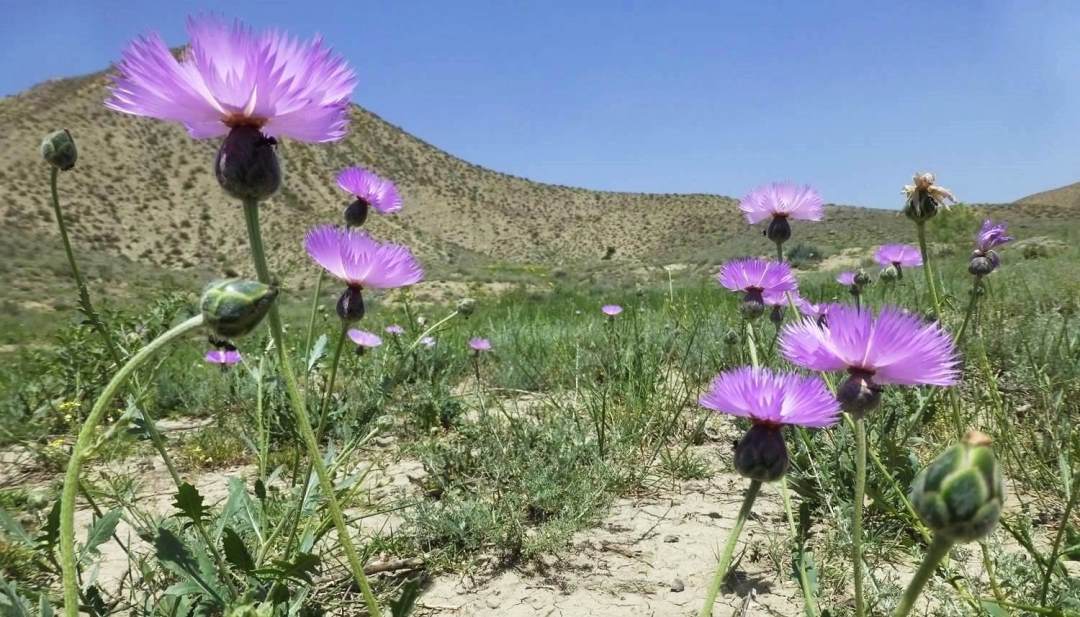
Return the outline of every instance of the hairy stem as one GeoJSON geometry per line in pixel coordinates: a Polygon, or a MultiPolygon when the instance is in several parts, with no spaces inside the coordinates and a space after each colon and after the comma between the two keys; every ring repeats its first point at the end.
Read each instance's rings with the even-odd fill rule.
{"type": "Polygon", "coordinates": [[[315,289],[313,293],[309,315],[304,347],[303,349],[305,354],[310,354],[314,330],[315,320],[319,301],[325,276],[325,270],[320,268],[315,289]]]}
{"type": "Polygon", "coordinates": [[[172,341],[203,325],[203,317],[199,314],[172,328],[141,349],[116,373],[98,398],[81,428],[67,465],[61,497],[60,514],[60,557],[63,582],[64,608],[66,617],[78,617],[79,611],[78,601],[79,591],[75,553],[74,526],[75,501],[80,482],[80,472],[83,461],[94,440],[95,431],[121,387],[134,372],[140,366],[156,352],[172,341]]]}
{"type": "Polygon", "coordinates": [[[1062,519],[1052,544],[1047,566],[1043,574],[1040,593],[1040,604],[1045,606],[1048,594],[1049,586],[1054,567],[1057,563],[1061,544],[1073,510],[1076,506],[1080,493],[1080,473],[1073,471],[1074,480],[1070,495],[1063,514],[1062,519]]]}
{"type": "Polygon", "coordinates": [[[711,617],[714,604],[725,579],[731,562],[735,546],[761,487],[762,483],[757,480],[752,480],[745,493],[743,502],[734,525],[730,532],[718,562],[714,576],[708,589],[704,605],[699,613],[699,617],[711,617]]]}
{"type": "Polygon", "coordinates": [[[788,521],[793,544],[797,549],[792,558],[797,559],[796,568],[798,573],[804,601],[804,611],[807,617],[817,617],[817,608],[804,562],[805,554],[804,547],[799,540],[798,533],[793,513],[786,475],[781,479],[781,493],[786,515],[788,521]]]}
{"type": "Polygon", "coordinates": [[[856,450],[855,463],[856,467],[855,490],[852,513],[852,557],[854,589],[855,613],[856,617],[864,617],[866,613],[864,590],[864,572],[862,560],[862,538],[863,504],[865,497],[867,450],[865,420],[861,418],[854,419],[856,450]]]}
{"type": "MultiPolygon", "coordinates": [[[[381,617],[381,611],[364,572],[362,562],[351,537],[335,493],[332,479],[322,459],[318,443],[306,410],[306,406],[289,359],[277,302],[270,309],[268,316],[271,333],[298,429],[327,501],[327,505],[338,535],[338,540],[344,551],[354,578],[363,596],[371,617],[381,617]]],[[[262,242],[259,220],[259,207],[257,201],[245,200],[244,205],[245,218],[254,265],[259,281],[270,285],[271,279],[262,242]]]]}
{"type": "Polygon", "coordinates": [[[922,563],[904,593],[900,603],[892,613],[892,617],[904,617],[909,614],[919,596],[935,570],[939,562],[945,557],[952,546],[952,542],[944,539],[940,536],[935,536],[922,563]]]}

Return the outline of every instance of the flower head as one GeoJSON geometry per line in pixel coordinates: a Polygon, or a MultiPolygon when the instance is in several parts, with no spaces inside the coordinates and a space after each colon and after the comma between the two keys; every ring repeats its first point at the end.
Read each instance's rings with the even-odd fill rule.
{"type": "Polygon", "coordinates": [[[950,386],[956,383],[958,376],[958,360],[952,338],[936,323],[926,323],[916,316],[894,307],[884,307],[876,317],[870,310],[847,305],[838,304],[829,306],[827,326],[808,320],[788,324],[783,330],[780,345],[784,357],[796,365],[815,371],[842,371],[869,376],[875,384],[924,385],[950,386]]]}
{"type": "Polygon", "coordinates": [[[926,171],[913,175],[913,184],[903,186],[903,192],[907,199],[904,210],[906,216],[915,221],[921,223],[935,216],[939,208],[943,207],[947,208],[951,203],[956,201],[955,197],[948,189],[935,185],[935,175],[926,171]]]}
{"type": "Polygon", "coordinates": [[[187,28],[191,44],[178,61],[158,34],[150,34],[134,40],[123,53],[106,106],[120,112],[182,123],[194,139],[220,136],[239,126],[255,127],[268,137],[287,137],[306,142],[330,142],[344,137],[348,122],[348,103],[357,78],[343,59],[324,46],[319,36],[304,43],[276,30],[257,33],[239,21],[229,24],[214,15],[188,18],[187,28]]]}
{"type": "Polygon", "coordinates": [[[350,167],[341,171],[337,177],[337,183],[340,188],[353,195],[357,200],[374,209],[381,214],[389,214],[399,211],[402,207],[402,198],[394,183],[370,171],[360,167],[350,167]]]}
{"type": "Polygon", "coordinates": [[[875,261],[880,265],[884,267],[893,266],[908,268],[922,266],[923,262],[919,249],[913,246],[904,244],[887,244],[879,247],[875,254],[875,261]]]}
{"type": "Polygon", "coordinates": [[[749,224],[755,224],[772,217],[787,218],[814,221],[820,221],[823,216],[823,201],[819,193],[809,185],[799,185],[789,182],[774,182],[756,188],[741,199],[739,206],[749,224]]]}
{"type": "Polygon", "coordinates": [[[352,287],[383,289],[395,288],[415,284],[423,279],[424,272],[409,249],[403,246],[391,244],[380,244],[362,231],[341,229],[334,226],[327,225],[314,228],[307,234],[305,246],[310,257],[332,275],[345,282],[352,287]]]}
{"type": "Polygon", "coordinates": [[[349,329],[347,333],[350,339],[361,348],[372,348],[380,346],[382,343],[382,339],[373,333],[364,330],[356,329],[349,329]]]}
{"type": "Polygon", "coordinates": [[[483,352],[487,352],[492,350],[492,344],[487,338],[475,337],[468,342],[468,346],[474,351],[478,353],[483,352]]]}
{"type": "Polygon", "coordinates": [[[856,273],[852,271],[845,271],[837,275],[836,280],[839,284],[849,287],[855,285],[855,281],[856,273]]]}
{"type": "Polygon", "coordinates": [[[1015,238],[1007,235],[1007,225],[1003,223],[999,224],[995,224],[989,219],[985,219],[976,237],[976,244],[977,250],[987,254],[991,250],[1014,240],[1015,238]]]}
{"type": "Polygon", "coordinates": [[[743,314],[749,319],[757,318],[763,313],[765,305],[779,306],[786,302],[785,294],[797,290],[797,281],[792,273],[789,264],[752,258],[746,258],[726,262],[717,278],[721,285],[730,290],[744,294],[742,309],[743,314]]]}
{"type": "Polygon", "coordinates": [[[385,328],[385,332],[392,335],[397,336],[404,334],[406,332],[402,326],[395,324],[391,324],[385,328]]]}
{"type": "Polygon", "coordinates": [[[420,344],[426,347],[431,348],[435,347],[437,341],[433,337],[429,336],[425,336],[419,339],[420,344]]]}
{"type": "Polygon", "coordinates": [[[836,423],[840,413],[839,405],[819,377],[777,372],[764,368],[742,367],[721,373],[713,381],[709,389],[698,401],[702,406],[715,411],[749,419],[756,424],[777,425],[794,425],[812,428],[824,428],[836,423]]]}
{"type": "Polygon", "coordinates": [[[207,363],[221,365],[225,366],[237,364],[241,361],[241,356],[238,350],[232,349],[216,349],[207,351],[204,358],[207,363]]]}
{"type": "Polygon", "coordinates": [[[622,313],[623,309],[620,305],[608,304],[601,307],[601,312],[609,317],[614,317],[622,313]]]}

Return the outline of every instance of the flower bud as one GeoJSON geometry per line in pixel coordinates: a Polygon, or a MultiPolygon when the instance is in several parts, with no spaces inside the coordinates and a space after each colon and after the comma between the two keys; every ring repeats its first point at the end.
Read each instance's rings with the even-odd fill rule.
{"type": "Polygon", "coordinates": [[[769,317],[770,321],[775,325],[778,326],[783,323],[784,317],[784,307],[778,305],[774,305],[771,309],[769,317]]]}
{"type": "Polygon", "coordinates": [[[63,172],[69,170],[75,166],[77,159],[77,148],[73,137],[67,129],[63,129],[51,133],[45,137],[41,144],[40,151],[44,160],[63,172]]]}
{"type": "Polygon", "coordinates": [[[282,181],[281,169],[275,149],[276,139],[265,136],[257,127],[241,125],[232,129],[223,142],[218,151],[215,162],[215,174],[220,185],[230,196],[247,201],[262,201],[269,197],[279,189],[282,181]]]}
{"type": "Polygon", "coordinates": [[[251,331],[258,325],[269,310],[278,293],[276,288],[257,281],[238,279],[226,279],[212,282],[205,288],[200,303],[200,307],[206,324],[214,334],[227,339],[241,336],[251,331]]]}
{"type": "Polygon", "coordinates": [[[854,280],[855,284],[861,288],[871,284],[872,280],[870,276],[863,270],[860,269],[856,272],[854,280]]]}
{"type": "Polygon", "coordinates": [[[467,317],[473,314],[475,310],[476,302],[472,297],[466,297],[459,300],[456,305],[457,312],[466,317],[467,317]]]}
{"type": "Polygon", "coordinates": [[[724,337],[724,342],[729,345],[734,345],[740,342],[740,338],[739,333],[734,329],[728,329],[724,337]]]}
{"type": "Polygon", "coordinates": [[[951,541],[962,543],[978,540],[991,532],[998,522],[1003,507],[1004,486],[1000,468],[992,450],[990,437],[973,430],[959,444],[952,446],[932,461],[918,474],[911,487],[911,500],[916,510],[925,523],[938,534],[951,541]]]}
{"type": "Polygon", "coordinates": [[[896,264],[892,264],[881,270],[879,277],[883,281],[888,282],[892,282],[900,280],[903,278],[902,267],[896,264]]]}
{"type": "Polygon", "coordinates": [[[762,424],[754,424],[735,447],[734,465],[739,474],[750,479],[765,482],[776,481],[783,477],[789,467],[789,459],[787,449],[779,427],[762,424]]]}
{"type": "Polygon", "coordinates": [[[995,258],[997,254],[984,254],[976,252],[972,257],[969,263],[968,270],[972,275],[979,276],[984,276],[989,274],[995,270],[999,262],[995,258]]]}
{"type": "Polygon", "coordinates": [[[864,373],[852,373],[837,390],[837,399],[841,406],[842,410],[850,414],[857,419],[861,418],[868,412],[878,407],[881,401],[882,387],[872,382],[871,375],[864,373]]]}
{"type": "Polygon", "coordinates": [[[337,303],[336,308],[338,316],[345,322],[354,322],[362,319],[365,313],[365,308],[362,296],[362,289],[357,286],[349,286],[344,290],[337,303]]]}
{"type": "Polygon", "coordinates": [[[790,239],[791,235],[791,229],[787,216],[774,216],[764,233],[765,236],[774,243],[781,244],[790,239]]]}
{"type": "Polygon", "coordinates": [[[939,203],[930,193],[924,190],[916,190],[908,199],[904,209],[904,214],[910,219],[917,222],[924,222],[935,216],[939,208],[939,203]]]}
{"type": "Polygon", "coordinates": [[[744,317],[748,320],[753,320],[758,318],[764,313],[765,307],[762,290],[750,289],[745,294],[740,309],[744,317]]]}
{"type": "Polygon", "coordinates": [[[344,213],[344,217],[347,227],[359,227],[363,226],[368,216],[369,209],[369,205],[365,200],[357,199],[345,208],[344,213]]]}

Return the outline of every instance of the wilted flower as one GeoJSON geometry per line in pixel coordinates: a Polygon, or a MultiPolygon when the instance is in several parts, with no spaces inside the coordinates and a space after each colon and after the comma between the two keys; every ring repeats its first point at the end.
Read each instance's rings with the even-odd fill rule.
{"type": "Polygon", "coordinates": [[[487,338],[475,337],[469,340],[468,346],[476,353],[487,352],[492,350],[492,344],[487,338]]]}
{"type": "Polygon", "coordinates": [[[306,236],[305,247],[310,257],[335,277],[345,282],[348,286],[339,299],[337,307],[339,317],[347,321],[356,321],[364,315],[364,309],[361,291],[366,288],[383,289],[409,286],[423,279],[423,270],[409,249],[403,246],[378,243],[360,230],[342,229],[328,225],[314,228],[306,236]]]}
{"type": "Polygon", "coordinates": [[[620,305],[609,304],[601,307],[602,313],[607,316],[612,318],[622,313],[623,309],[620,305]]]}
{"type": "Polygon", "coordinates": [[[320,37],[303,43],[276,30],[257,34],[238,20],[230,25],[215,16],[189,17],[187,28],[191,42],[179,62],[158,34],[145,35],[132,42],[122,55],[106,106],[117,111],[182,123],[194,139],[227,135],[214,162],[216,176],[227,193],[242,200],[261,201],[280,187],[281,173],[274,147],[279,136],[306,142],[326,142],[340,140],[347,130],[349,98],[357,80],[345,61],[324,46],[320,37]]]}
{"type": "Polygon", "coordinates": [[[399,325],[395,324],[391,324],[385,328],[385,332],[392,335],[397,336],[404,334],[405,332],[404,328],[399,325]]]}
{"type": "Polygon", "coordinates": [[[707,409],[749,419],[754,425],[735,448],[735,467],[743,476],[760,481],[774,481],[782,477],[788,468],[787,451],[780,430],[784,425],[794,425],[812,428],[824,428],[836,423],[840,413],[839,405],[820,378],[801,376],[794,373],[779,373],[766,368],[743,367],[722,373],[714,379],[708,391],[699,398],[699,403],[707,409]]]}
{"type": "Polygon", "coordinates": [[[785,303],[785,293],[797,290],[797,281],[792,273],[789,264],[752,258],[732,260],[725,264],[717,278],[722,286],[732,291],[744,294],[742,309],[745,316],[751,319],[758,317],[763,313],[765,305],[780,305],[785,303]]]}
{"type": "Polygon", "coordinates": [[[911,486],[911,501],[922,520],[938,534],[951,542],[970,542],[982,538],[991,532],[999,520],[1004,500],[1004,484],[1000,468],[994,455],[989,437],[975,430],[967,434],[962,442],[949,448],[931,462],[919,474],[911,486]]]}
{"type": "Polygon", "coordinates": [[[823,201],[819,193],[808,185],[801,186],[788,182],[779,183],[775,182],[758,187],[741,199],[739,207],[750,224],[755,224],[769,218],[773,219],[764,234],[773,242],[782,243],[790,238],[791,232],[788,219],[819,221],[823,218],[823,201]]]}
{"type": "Polygon", "coordinates": [[[205,359],[207,363],[225,366],[237,364],[241,361],[241,354],[235,349],[214,349],[206,352],[205,359]]]}
{"type": "Polygon", "coordinates": [[[394,183],[370,171],[360,167],[350,167],[341,171],[337,177],[337,185],[355,197],[355,201],[346,208],[344,215],[347,224],[351,226],[362,226],[366,220],[370,207],[381,214],[389,214],[399,211],[402,206],[402,198],[394,183]]]}
{"type": "Polygon", "coordinates": [[[951,386],[956,383],[958,376],[958,360],[952,338],[936,323],[926,323],[916,316],[894,307],[884,307],[876,317],[870,310],[837,304],[829,307],[827,324],[806,320],[788,324],[782,333],[780,345],[784,357],[794,364],[816,371],[847,371],[850,376],[840,388],[837,395],[845,410],[858,416],[876,407],[880,401],[881,386],[890,384],[951,386]]]}
{"type": "Polygon", "coordinates": [[[903,191],[907,198],[904,211],[909,218],[918,222],[923,222],[934,216],[940,207],[947,207],[951,203],[956,201],[954,195],[947,189],[935,185],[935,175],[926,171],[913,175],[913,184],[904,186],[903,191]]]}
{"type": "Polygon", "coordinates": [[[352,341],[361,349],[379,347],[382,343],[382,339],[373,333],[364,330],[356,329],[348,329],[347,334],[352,341]]]}
{"type": "Polygon", "coordinates": [[[1007,224],[995,224],[989,219],[985,219],[976,237],[976,248],[973,252],[969,264],[969,272],[977,276],[983,276],[989,274],[1000,265],[1000,257],[994,249],[1015,239],[1007,234],[1007,224]]]}

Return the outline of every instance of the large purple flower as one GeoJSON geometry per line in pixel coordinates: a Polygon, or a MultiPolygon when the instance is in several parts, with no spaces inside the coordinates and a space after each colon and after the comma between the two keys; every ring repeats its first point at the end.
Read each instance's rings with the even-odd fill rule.
{"type": "Polygon", "coordinates": [[[350,193],[366,207],[369,206],[381,214],[389,214],[399,211],[402,207],[402,198],[394,183],[370,171],[360,167],[350,167],[341,171],[337,177],[337,183],[340,188],[350,193]]]}
{"type": "Polygon", "coordinates": [[[755,318],[763,314],[765,305],[779,306],[786,303],[786,293],[796,291],[798,284],[788,264],[774,261],[769,261],[753,258],[731,260],[724,265],[717,278],[721,285],[730,290],[744,295],[742,309],[746,317],[755,318]]]}
{"type": "Polygon", "coordinates": [[[187,26],[191,44],[178,61],[158,34],[151,34],[135,39],[123,53],[106,106],[121,112],[182,123],[194,139],[221,136],[238,127],[254,127],[269,137],[286,137],[306,142],[327,142],[341,139],[347,130],[349,98],[357,80],[343,58],[325,47],[319,36],[304,43],[276,30],[257,33],[238,21],[229,24],[215,16],[190,17],[187,26]]]}
{"type": "Polygon", "coordinates": [[[919,249],[913,246],[904,244],[887,244],[879,247],[875,254],[875,261],[883,267],[893,266],[900,267],[917,267],[923,265],[923,260],[919,249]]]}
{"type": "Polygon", "coordinates": [[[699,403],[704,407],[715,411],[749,419],[755,423],[771,425],[794,425],[812,428],[824,428],[836,423],[840,413],[839,405],[819,377],[777,372],[764,368],[741,367],[721,373],[713,381],[708,391],[700,397],[699,403]]]}
{"type": "Polygon", "coordinates": [[[740,201],[739,207],[750,224],[755,224],[770,218],[786,218],[813,221],[820,221],[823,217],[823,200],[817,190],[808,185],[799,185],[789,182],[775,182],[755,188],[740,201]]]}
{"type": "Polygon", "coordinates": [[[973,252],[969,264],[969,271],[976,276],[983,276],[989,274],[1000,265],[1000,256],[995,249],[1015,239],[1007,234],[1006,224],[995,224],[989,219],[985,219],[976,237],[976,248],[973,252]]]}
{"type": "Polygon", "coordinates": [[[949,386],[955,384],[959,374],[957,353],[951,337],[936,323],[926,323],[916,316],[894,307],[884,307],[876,317],[871,310],[838,304],[829,306],[827,323],[805,320],[789,324],[783,330],[780,347],[785,358],[798,366],[817,371],[847,371],[851,376],[840,389],[838,396],[845,409],[854,413],[863,413],[875,407],[880,400],[880,387],[887,384],[949,386]]]}

